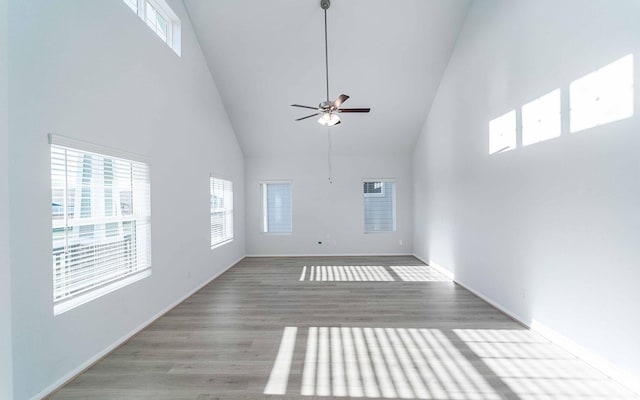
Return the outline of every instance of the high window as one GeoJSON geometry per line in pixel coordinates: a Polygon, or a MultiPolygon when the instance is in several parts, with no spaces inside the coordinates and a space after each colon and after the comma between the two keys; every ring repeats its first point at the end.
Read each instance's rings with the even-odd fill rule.
{"type": "Polygon", "coordinates": [[[54,313],[58,314],[151,274],[150,203],[150,189],[149,168],[146,163],[120,157],[120,154],[108,155],[100,148],[62,137],[51,135],[52,243],[53,289],[54,313]]]}
{"type": "Polygon", "coordinates": [[[262,232],[267,233],[292,233],[292,191],[290,182],[266,182],[261,184],[262,196],[262,232]]]}
{"type": "Polygon", "coordinates": [[[377,180],[365,180],[363,183],[364,207],[364,227],[365,233],[384,232],[391,232],[396,230],[396,203],[395,182],[391,181],[377,180]]]}
{"type": "Polygon", "coordinates": [[[180,39],[181,33],[181,23],[177,16],[164,0],[123,0],[149,27],[159,37],[180,56],[181,50],[180,39]]]}
{"type": "Polygon", "coordinates": [[[210,184],[211,240],[211,247],[213,248],[223,244],[229,242],[233,239],[233,190],[231,181],[214,177],[210,177],[210,184]]]}

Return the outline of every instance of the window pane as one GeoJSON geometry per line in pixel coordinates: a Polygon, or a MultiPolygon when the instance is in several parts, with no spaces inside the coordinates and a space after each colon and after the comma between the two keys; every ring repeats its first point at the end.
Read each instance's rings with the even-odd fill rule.
{"type": "Polygon", "coordinates": [[[365,232],[388,232],[395,231],[396,227],[395,220],[395,182],[365,182],[364,189],[364,210],[365,232]],[[370,194],[368,190],[379,186],[379,192],[375,197],[370,194]]]}
{"type": "Polygon", "coordinates": [[[149,172],[146,164],[60,146],[51,145],[52,204],[52,234],[54,281],[54,302],[60,302],[143,270],[150,268],[150,228],[149,172]]]}
{"type": "Polygon", "coordinates": [[[292,214],[291,183],[270,183],[268,184],[263,184],[263,198],[264,202],[263,206],[264,222],[263,231],[271,233],[292,233],[292,214]]]}
{"type": "Polygon", "coordinates": [[[157,25],[156,23],[157,28],[156,32],[166,43],[167,39],[167,30],[168,24],[166,20],[160,15],[158,13],[157,18],[157,25]]]}
{"type": "Polygon", "coordinates": [[[146,17],[146,21],[149,26],[155,31],[156,29],[156,25],[157,13],[154,7],[148,2],[146,2],[145,9],[146,17]]]}
{"type": "Polygon", "coordinates": [[[230,240],[233,238],[233,197],[232,182],[227,180],[211,177],[210,180],[211,231],[211,247],[230,240]]]}

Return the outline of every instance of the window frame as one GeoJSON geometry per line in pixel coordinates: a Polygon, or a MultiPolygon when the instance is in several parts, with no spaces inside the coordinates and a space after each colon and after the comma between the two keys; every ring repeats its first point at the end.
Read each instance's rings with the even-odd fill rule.
{"type": "MultiPolygon", "coordinates": [[[[363,184],[361,194],[363,194],[362,201],[363,231],[365,235],[372,234],[388,234],[397,232],[397,179],[393,178],[367,178],[362,180],[363,184]],[[394,185],[391,195],[392,219],[392,230],[381,230],[371,231],[366,229],[366,199],[370,197],[384,197],[384,195],[375,194],[378,196],[367,196],[367,193],[364,193],[364,183],[371,183],[369,182],[391,183],[394,185]]],[[[386,192],[383,188],[382,193],[386,192]]]]}
{"type": "Polygon", "coordinates": [[[260,233],[266,235],[292,235],[294,230],[293,223],[294,208],[293,199],[293,180],[264,180],[259,182],[260,199],[261,203],[260,224],[260,233]],[[265,189],[268,184],[288,184],[290,192],[290,210],[291,230],[288,232],[272,232],[265,230],[268,226],[267,201],[267,193],[265,189]]]}
{"type": "MultiPolygon", "coordinates": [[[[234,217],[234,207],[233,182],[231,179],[215,174],[210,174],[209,180],[210,188],[210,219],[211,227],[213,227],[213,216],[214,214],[212,201],[213,201],[215,179],[227,182],[230,184],[231,200],[230,208],[228,207],[218,208],[219,212],[230,213],[231,217],[230,230],[231,232],[230,237],[226,237],[219,241],[214,243],[213,238],[213,228],[211,228],[210,235],[210,245],[212,250],[222,246],[233,241],[235,232],[234,225],[235,220],[234,217]]],[[[222,231],[226,231],[227,226],[226,223],[222,231]]]]}
{"type": "MultiPolygon", "coordinates": [[[[110,217],[98,217],[83,219],[87,223],[79,224],[74,221],[72,226],[77,227],[93,225],[100,225],[118,222],[137,221],[145,221],[148,235],[145,239],[141,239],[140,243],[143,247],[138,246],[137,237],[144,237],[144,231],[138,235],[138,223],[135,228],[136,244],[136,254],[143,252],[146,265],[139,265],[140,258],[136,255],[135,270],[97,284],[90,286],[56,300],[55,259],[52,272],[52,289],[53,311],[54,315],[58,315],[152,275],[151,222],[151,192],[150,188],[151,176],[151,164],[147,158],[140,155],[109,148],[59,135],[48,134],[50,154],[54,148],[69,150],[74,152],[114,159],[131,163],[144,164],[146,174],[142,182],[146,182],[147,188],[143,191],[145,195],[144,202],[148,207],[141,215],[132,210],[131,218],[125,218],[121,215],[114,215],[110,217]]],[[[70,225],[67,218],[60,223],[54,219],[55,215],[52,209],[51,229],[52,239],[56,229],[68,230],[70,225]]],[[[68,183],[69,172],[68,168],[65,164],[64,170],[65,184],[65,192],[70,189],[68,183]]],[[[49,159],[50,167],[49,176],[53,179],[53,157],[49,159]]],[[[50,192],[53,197],[54,186],[50,182],[50,192]]],[[[121,251],[123,247],[119,246],[114,252],[121,251]]],[[[55,257],[54,250],[53,246],[50,253],[55,257]]],[[[135,196],[136,191],[130,195],[135,196]]],[[[106,188],[103,184],[100,188],[106,188]]]]}
{"type": "Polygon", "coordinates": [[[181,58],[181,21],[165,0],[122,0],[143,22],[151,30],[181,58]],[[147,19],[147,8],[150,7],[167,22],[167,29],[166,38],[164,38],[158,33],[157,22],[157,17],[154,25],[151,25],[147,19]],[[135,10],[133,6],[134,1],[136,5],[135,10]]]}
{"type": "Polygon", "coordinates": [[[385,197],[384,181],[363,181],[363,193],[365,197],[385,197]],[[380,192],[364,192],[365,188],[368,183],[373,183],[374,185],[374,189],[376,189],[375,186],[376,183],[380,183],[380,192]]]}

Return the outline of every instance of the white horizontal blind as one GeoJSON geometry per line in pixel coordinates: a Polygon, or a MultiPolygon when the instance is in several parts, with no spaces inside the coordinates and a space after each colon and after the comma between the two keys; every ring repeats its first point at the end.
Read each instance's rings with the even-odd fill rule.
{"type": "Polygon", "coordinates": [[[364,221],[366,233],[377,232],[391,232],[396,230],[395,189],[395,182],[383,181],[366,181],[363,183],[364,205],[364,221]]]}
{"type": "Polygon", "coordinates": [[[121,287],[120,280],[145,271],[150,271],[151,264],[150,225],[150,183],[148,164],[52,144],[51,149],[52,219],[54,310],[57,304],[94,292],[106,293],[105,286],[118,283],[121,287]]]}
{"type": "Polygon", "coordinates": [[[292,233],[292,204],[291,183],[286,182],[284,183],[262,183],[263,203],[263,232],[272,233],[292,233]]]}
{"type": "Polygon", "coordinates": [[[211,247],[215,246],[233,239],[233,195],[232,182],[228,180],[211,177],[210,182],[211,220],[211,247]]]}

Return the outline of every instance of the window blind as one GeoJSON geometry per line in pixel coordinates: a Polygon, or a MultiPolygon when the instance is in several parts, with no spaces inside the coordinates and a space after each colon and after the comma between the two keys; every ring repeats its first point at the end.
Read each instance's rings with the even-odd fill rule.
{"type": "Polygon", "coordinates": [[[263,203],[263,232],[272,233],[292,233],[292,200],[291,183],[262,183],[263,203]]]}
{"type": "Polygon", "coordinates": [[[72,308],[61,304],[88,295],[96,297],[92,292],[108,293],[105,287],[115,283],[122,287],[121,280],[145,271],[150,272],[151,260],[150,233],[150,188],[149,167],[145,163],[79,150],[69,147],[51,144],[52,229],[53,283],[54,311],[72,308]]]}
{"type": "Polygon", "coordinates": [[[363,185],[364,203],[364,217],[365,233],[378,232],[390,232],[396,230],[395,182],[383,181],[365,181],[363,185]]]}
{"type": "Polygon", "coordinates": [[[211,177],[210,182],[211,216],[211,246],[213,247],[233,239],[233,195],[232,182],[228,180],[211,177]]]}

